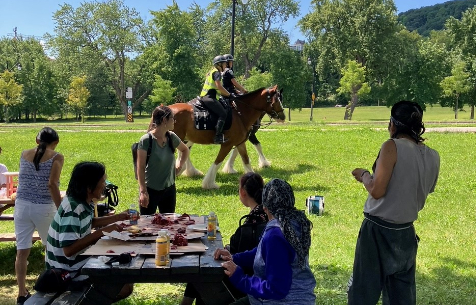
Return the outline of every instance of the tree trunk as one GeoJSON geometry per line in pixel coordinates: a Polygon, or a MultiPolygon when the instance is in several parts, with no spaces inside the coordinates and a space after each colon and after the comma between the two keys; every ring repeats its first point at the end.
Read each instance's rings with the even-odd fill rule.
{"type": "Polygon", "coordinates": [[[471,112],[470,119],[473,120],[474,120],[474,105],[471,105],[471,112]]]}
{"type": "Polygon", "coordinates": [[[456,99],[455,110],[455,119],[458,119],[458,103],[459,95],[456,95],[456,99]]]}
{"type": "Polygon", "coordinates": [[[345,113],[344,120],[351,120],[352,118],[353,113],[358,102],[358,96],[356,92],[355,92],[351,94],[351,100],[347,106],[344,108],[346,108],[345,113]]]}
{"type": "Polygon", "coordinates": [[[288,121],[291,121],[291,110],[292,109],[288,108],[288,121]]]}

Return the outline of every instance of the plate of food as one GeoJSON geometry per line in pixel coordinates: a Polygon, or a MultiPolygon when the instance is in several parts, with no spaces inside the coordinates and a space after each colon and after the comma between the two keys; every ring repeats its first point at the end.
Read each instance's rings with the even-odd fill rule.
{"type": "MultiPolygon", "coordinates": [[[[195,224],[193,225],[188,225],[187,227],[189,230],[201,232],[207,232],[207,224],[195,224]]],[[[219,227],[217,225],[217,231],[219,231],[219,227]]]]}

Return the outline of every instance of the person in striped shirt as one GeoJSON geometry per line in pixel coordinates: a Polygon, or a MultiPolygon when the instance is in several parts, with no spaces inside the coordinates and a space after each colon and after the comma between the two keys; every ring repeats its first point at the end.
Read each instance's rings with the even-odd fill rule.
{"type": "MultiPolygon", "coordinates": [[[[127,210],[121,213],[112,216],[94,217],[93,199],[101,199],[106,183],[105,165],[97,162],[79,162],[73,169],[66,194],[49,228],[47,242],[45,261],[47,269],[58,268],[68,271],[74,280],[85,280],[86,276],[80,276],[80,269],[88,262],[89,256],[80,255],[104,235],[104,232],[122,231],[122,227],[115,222],[129,219],[129,214],[127,210]]],[[[115,301],[125,298],[132,293],[132,284],[126,284],[117,296],[115,301]]]]}

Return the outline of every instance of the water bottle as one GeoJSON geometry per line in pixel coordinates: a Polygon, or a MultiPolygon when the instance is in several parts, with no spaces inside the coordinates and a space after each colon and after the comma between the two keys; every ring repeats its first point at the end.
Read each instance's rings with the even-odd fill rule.
{"type": "Polygon", "coordinates": [[[210,240],[214,240],[216,239],[217,229],[217,218],[214,212],[212,212],[214,211],[210,212],[208,216],[207,233],[207,238],[210,240]]]}
{"type": "Polygon", "coordinates": [[[158,236],[156,240],[156,245],[155,262],[156,266],[166,266],[167,264],[167,259],[166,261],[168,251],[167,238],[166,233],[163,231],[158,231],[158,236]]]}
{"type": "Polygon", "coordinates": [[[162,229],[159,231],[163,232],[166,237],[167,241],[167,252],[165,260],[166,260],[166,264],[168,264],[170,260],[170,235],[167,229],[162,229]]]}
{"type": "Polygon", "coordinates": [[[130,221],[130,225],[137,225],[138,223],[138,214],[137,205],[135,204],[131,204],[129,210],[130,221]]]}

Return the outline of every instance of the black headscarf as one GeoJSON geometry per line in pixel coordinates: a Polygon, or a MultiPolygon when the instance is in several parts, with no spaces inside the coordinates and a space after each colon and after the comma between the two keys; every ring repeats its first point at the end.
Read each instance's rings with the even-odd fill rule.
{"type": "Polygon", "coordinates": [[[297,253],[298,263],[301,268],[305,268],[306,257],[308,256],[311,243],[311,234],[312,224],[303,211],[297,210],[295,207],[295,197],[291,186],[286,181],[279,179],[273,179],[265,185],[263,192],[263,206],[267,208],[272,215],[278,220],[283,231],[284,236],[297,253]]]}

